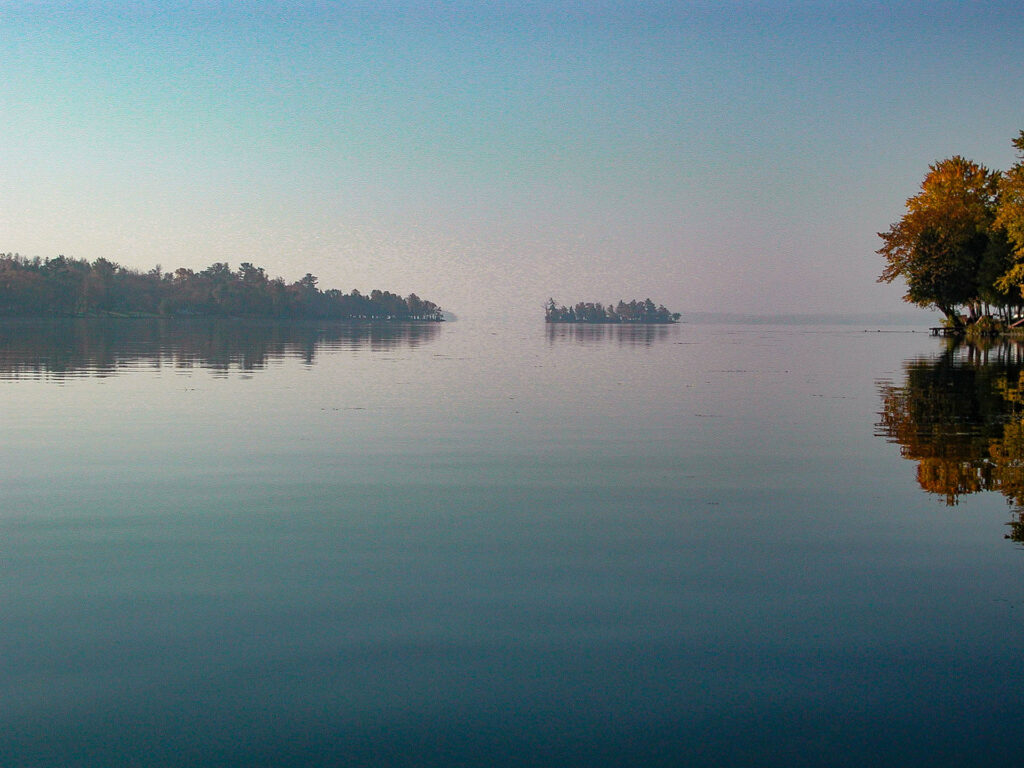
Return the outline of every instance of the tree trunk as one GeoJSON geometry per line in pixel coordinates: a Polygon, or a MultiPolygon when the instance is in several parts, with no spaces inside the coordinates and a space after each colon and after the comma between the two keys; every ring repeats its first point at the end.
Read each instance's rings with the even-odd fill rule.
{"type": "Polygon", "coordinates": [[[964,324],[960,315],[956,312],[956,308],[945,305],[937,305],[940,310],[944,314],[946,319],[951,327],[958,332],[963,330],[964,324]]]}

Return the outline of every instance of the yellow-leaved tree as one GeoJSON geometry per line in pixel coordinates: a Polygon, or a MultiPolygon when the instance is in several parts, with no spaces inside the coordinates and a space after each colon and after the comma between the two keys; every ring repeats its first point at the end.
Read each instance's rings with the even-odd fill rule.
{"type": "Polygon", "coordinates": [[[1013,262],[1011,268],[999,279],[999,286],[1004,290],[1013,290],[1024,293],[1024,129],[1012,143],[1017,151],[1018,161],[1002,175],[999,184],[999,199],[995,219],[995,225],[1004,231],[1012,251],[1013,262]]]}
{"type": "Polygon", "coordinates": [[[972,318],[980,314],[982,302],[994,300],[994,280],[1006,270],[998,255],[1000,238],[993,233],[1001,174],[960,156],[954,156],[931,165],[918,193],[906,201],[906,213],[885,232],[879,234],[884,244],[878,252],[887,262],[878,282],[892,282],[898,278],[904,279],[907,285],[906,302],[939,309],[955,328],[963,324],[958,308],[966,306],[972,318]],[[996,273],[986,280],[992,261],[996,261],[996,273]]]}

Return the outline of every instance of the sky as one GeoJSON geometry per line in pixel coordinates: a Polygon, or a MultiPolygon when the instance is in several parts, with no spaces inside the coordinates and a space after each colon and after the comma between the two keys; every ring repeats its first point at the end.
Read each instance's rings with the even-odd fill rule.
{"type": "Polygon", "coordinates": [[[325,288],[415,292],[462,317],[536,317],[549,295],[562,303],[650,297],[681,313],[885,313],[902,310],[903,286],[876,284],[882,265],[877,234],[898,218],[932,162],[957,154],[1003,170],[1016,160],[1011,141],[1024,126],[1024,7],[1018,2],[172,2],[0,2],[0,252],[110,260],[142,270],[250,261],[291,282],[311,271],[325,288]]]}

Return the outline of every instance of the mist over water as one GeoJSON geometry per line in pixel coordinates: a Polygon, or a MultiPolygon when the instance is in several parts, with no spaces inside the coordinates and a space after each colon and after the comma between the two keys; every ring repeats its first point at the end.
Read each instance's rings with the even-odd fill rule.
{"type": "MultiPolygon", "coordinates": [[[[437,325],[357,326],[77,321],[0,326],[0,533],[4,564],[0,736],[4,765],[717,765],[1013,765],[1020,700],[1024,550],[1009,538],[1015,513],[1001,484],[959,493],[951,507],[940,485],[919,482],[925,439],[941,421],[907,416],[950,411],[920,393],[943,378],[948,354],[941,341],[902,327],[713,323],[644,327],[518,325],[467,321],[437,325]]],[[[1018,358],[955,359],[953,374],[1002,426],[976,427],[974,434],[1010,445],[1015,377],[1018,358]]],[[[995,460],[965,438],[959,458],[983,477],[995,460]]]]}

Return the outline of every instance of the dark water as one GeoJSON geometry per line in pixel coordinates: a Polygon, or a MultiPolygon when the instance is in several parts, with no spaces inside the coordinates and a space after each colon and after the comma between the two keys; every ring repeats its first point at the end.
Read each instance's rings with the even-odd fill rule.
{"type": "Polygon", "coordinates": [[[1020,354],[1012,348],[948,352],[941,341],[903,329],[777,325],[685,325],[653,328],[509,326],[465,322],[437,326],[333,327],[158,322],[9,324],[0,327],[0,617],[0,765],[9,766],[1010,765],[1017,765],[1024,658],[1024,549],[1014,540],[1022,479],[1020,354]]]}

